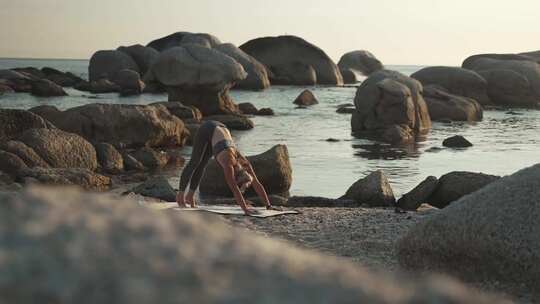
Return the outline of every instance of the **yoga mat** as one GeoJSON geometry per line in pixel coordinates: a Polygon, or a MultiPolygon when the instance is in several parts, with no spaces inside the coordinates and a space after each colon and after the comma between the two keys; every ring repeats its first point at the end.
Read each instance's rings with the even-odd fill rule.
{"type": "MultiPolygon", "coordinates": [[[[204,211],[224,215],[240,215],[244,216],[243,210],[238,206],[207,205],[201,205],[197,208],[179,208],[176,202],[171,203],[159,203],[143,204],[155,210],[173,210],[183,212],[189,212],[204,211]]],[[[251,215],[253,217],[264,218],[283,215],[290,214],[298,214],[298,211],[288,210],[279,211],[275,210],[268,210],[264,207],[257,207],[251,208],[258,212],[257,214],[251,215]]]]}

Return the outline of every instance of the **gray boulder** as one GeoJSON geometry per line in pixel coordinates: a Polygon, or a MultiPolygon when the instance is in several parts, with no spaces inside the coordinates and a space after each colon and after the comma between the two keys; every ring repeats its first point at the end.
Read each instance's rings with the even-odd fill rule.
{"type": "Polygon", "coordinates": [[[204,47],[209,48],[213,48],[221,44],[220,40],[216,37],[212,35],[205,33],[178,32],[172,34],[155,40],[146,45],[160,52],[176,47],[181,46],[188,44],[195,44],[204,47]]]}
{"type": "Polygon", "coordinates": [[[438,184],[438,179],[434,176],[429,176],[411,191],[403,195],[397,202],[398,207],[404,210],[416,211],[421,205],[425,203],[429,203],[429,198],[435,190],[438,184]]]}
{"type": "Polygon", "coordinates": [[[144,83],[141,79],[139,73],[129,69],[125,69],[119,71],[112,75],[111,79],[113,83],[120,87],[120,94],[124,96],[138,95],[142,94],[145,87],[144,83]]]}
{"type": "Polygon", "coordinates": [[[33,113],[25,110],[11,109],[0,109],[0,142],[7,141],[14,138],[18,137],[19,135],[27,130],[35,128],[54,128],[54,126],[48,121],[44,119],[40,116],[33,113]]]}
{"type": "Polygon", "coordinates": [[[418,81],[395,71],[382,70],[371,74],[361,85],[356,92],[355,103],[356,111],[352,114],[351,123],[353,134],[358,137],[373,138],[392,143],[412,142],[418,137],[428,132],[431,127],[431,121],[426,103],[422,95],[423,87],[418,81]]]}
{"type": "Polygon", "coordinates": [[[354,183],[340,199],[341,200],[354,200],[357,205],[367,205],[371,207],[385,207],[394,206],[396,201],[390,184],[386,176],[382,171],[378,170],[361,179],[354,183]]]}
{"type": "Polygon", "coordinates": [[[172,48],[162,52],[152,67],[151,71],[158,81],[168,87],[169,101],[180,101],[186,105],[196,107],[205,115],[232,113],[239,111],[229,95],[229,89],[238,81],[245,79],[247,75],[242,66],[232,58],[216,50],[210,49],[196,45],[189,44],[182,47],[172,48]]]}
{"type": "Polygon", "coordinates": [[[420,81],[424,87],[431,85],[439,86],[445,89],[450,93],[455,95],[467,97],[475,100],[481,104],[492,104],[487,94],[488,84],[484,78],[476,72],[465,68],[441,66],[435,66],[424,68],[412,74],[411,77],[420,81]]]}
{"type": "MultiPolygon", "coordinates": [[[[259,180],[264,186],[268,194],[276,194],[280,195],[287,194],[292,184],[292,168],[289,159],[287,147],[283,145],[278,145],[261,154],[248,157],[248,159],[252,165],[256,173],[259,180]]],[[[222,167],[213,160],[208,164],[200,185],[200,193],[204,195],[226,197],[232,197],[232,194],[225,180],[222,167]]],[[[251,188],[246,193],[250,196],[256,195],[251,188]]]]}
{"type": "Polygon", "coordinates": [[[537,221],[540,216],[540,205],[538,199],[540,195],[540,165],[536,165],[494,182],[478,191],[456,201],[450,206],[413,227],[398,243],[398,255],[400,264],[410,269],[444,272],[458,276],[469,281],[508,283],[514,286],[529,287],[529,291],[538,296],[540,292],[540,226],[537,221]]]}
{"type": "Polygon", "coordinates": [[[96,153],[100,168],[108,173],[116,174],[122,172],[124,169],[124,163],[123,158],[121,154],[113,145],[106,143],[99,143],[95,145],[96,153]]]}
{"type": "Polygon", "coordinates": [[[438,208],[444,208],[458,200],[462,197],[474,192],[499,179],[501,177],[480,173],[456,171],[444,175],[440,178],[437,187],[428,200],[430,204],[438,208]]]}
{"type": "Polygon", "coordinates": [[[31,94],[35,96],[42,97],[67,96],[68,95],[63,89],[62,87],[51,81],[46,79],[41,79],[32,82],[31,94]]]}
{"type": "Polygon", "coordinates": [[[348,70],[358,74],[368,76],[372,73],[384,68],[383,64],[371,53],[365,50],[359,50],[355,51],[349,52],[343,55],[338,63],[339,68],[343,70],[348,70]]]}
{"type": "Polygon", "coordinates": [[[129,192],[142,195],[143,196],[160,199],[166,202],[176,202],[176,191],[171,186],[166,178],[162,176],[157,176],[159,177],[154,177],[135,187],[129,190],[129,192]]]}
{"type": "Polygon", "coordinates": [[[419,279],[372,273],[352,262],[295,247],[287,243],[270,239],[233,228],[212,217],[192,215],[180,216],[173,212],[157,212],[139,207],[135,201],[62,189],[58,190],[32,189],[17,195],[2,195],[0,207],[0,240],[3,244],[0,267],[4,270],[0,288],[10,291],[2,294],[2,301],[7,303],[30,304],[49,299],[55,303],[169,303],[173,301],[184,303],[253,303],[253,299],[261,303],[365,303],[398,304],[429,303],[496,304],[507,302],[496,297],[481,295],[452,280],[438,276],[419,279]],[[100,254],[90,254],[98,249],[100,254]]]}
{"type": "Polygon", "coordinates": [[[221,44],[215,47],[215,49],[229,56],[234,59],[243,66],[244,70],[248,73],[246,79],[240,81],[233,87],[236,89],[259,90],[264,90],[270,86],[270,82],[267,71],[265,66],[259,62],[254,58],[232,44],[228,43],[224,44],[221,44]]]}
{"type": "Polygon", "coordinates": [[[437,86],[430,85],[424,87],[424,91],[423,96],[429,110],[430,118],[434,121],[469,121],[467,122],[480,121],[483,119],[483,110],[481,104],[475,100],[470,98],[455,95],[447,92],[443,89],[437,86]]]}
{"type": "Polygon", "coordinates": [[[130,56],[123,52],[115,50],[102,50],[93,54],[90,60],[89,65],[89,78],[90,82],[99,80],[103,78],[107,79],[111,79],[112,76],[119,71],[126,69],[132,70],[136,72],[140,72],[139,68],[134,60],[130,56]]]}
{"type": "Polygon", "coordinates": [[[153,63],[159,55],[158,51],[150,47],[146,47],[139,44],[128,46],[122,46],[117,49],[119,51],[125,53],[131,57],[137,65],[139,69],[140,74],[143,75],[148,71],[153,63]]]}
{"type": "Polygon", "coordinates": [[[271,84],[312,85],[311,70],[315,71],[315,79],[317,84],[338,85],[343,85],[343,80],[339,68],[323,50],[299,37],[293,36],[280,36],[276,37],[270,37],[258,38],[247,42],[239,47],[245,52],[255,58],[270,70],[271,84]],[[299,77],[308,81],[301,83],[297,81],[299,77]]]}

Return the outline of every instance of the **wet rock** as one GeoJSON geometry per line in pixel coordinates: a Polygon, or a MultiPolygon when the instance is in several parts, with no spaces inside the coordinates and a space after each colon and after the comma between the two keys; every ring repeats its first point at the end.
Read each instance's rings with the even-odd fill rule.
{"type": "Polygon", "coordinates": [[[362,50],[358,50],[347,53],[342,56],[338,64],[341,70],[348,70],[354,73],[355,72],[363,75],[368,76],[372,73],[377,71],[383,69],[383,65],[373,54],[368,51],[362,50]]]}
{"type": "Polygon", "coordinates": [[[166,202],[176,202],[176,190],[173,189],[166,178],[161,176],[157,176],[159,177],[154,177],[135,187],[129,190],[129,192],[142,195],[148,197],[156,198],[162,200],[166,202]]]}
{"type": "Polygon", "coordinates": [[[125,169],[129,171],[146,171],[146,169],[143,164],[134,157],[131,155],[127,153],[123,153],[122,155],[125,169]]]}
{"type": "Polygon", "coordinates": [[[267,67],[270,72],[270,81],[272,84],[305,85],[312,85],[314,79],[317,84],[342,85],[343,81],[341,74],[338,67],[324,51],[312,44],[299,37],[293,36],[280,36],[276,37],[267,37],[254,39],[240,46],[242,50],[256,59],[267,67]],[[298,78],[308,80],[304,83],[298,82],[298,78]]]}
{"type": "Polygon", "coordinates": [[[259,90],[263,90],[270,87],[270,82],[266,67],[254,58],[232,44],[228,43],[224,44],[216,45],[215,49],[231,57],[241,64],[247,73],[246,79],[240,81],[233,87],[236,89],[259,90]]]}
{"type": "Polygon", "coordinates": [[[121,154],[113,145],[106,143],[99,143],[95,145],[95,147],[98,161],[101,169],[108,173],[114,174],[118,174],[124,170],[124,163],[123,158],[121,154]]]}
{"type": "Polygon", "coordinates": [[[1,171],[9,175],[11,178],[16,179],[21,176],[21,172],[26,169],[28,169],[28,167],[23,160],[16,155],[5,151],[0,150],[0,171],[1,171]]]}
{"type": "MultiPolygon", "coordinates": [[[[292,183],[292,168],[289,159],[287,147],[283,145],[278,145],[261,154],[247,157],[254,169],[260,182],[262,183],[269,194],[275,194],[282,195],[287,193],[292,183]]],[[[225,197],[233,197],[227,185],[224,177],[222,168],[213,159],[208,165],[202,179],[200,187],[200,191],[202,195],[218,196],[225,197]]],[[[251,189],[247,191],[247,196],[254,196],[255,194],[251,189]]]]}
{"type": "Polygon", "coordinates": [[[473,99],[447,93],[440,87],[430,85],[425,87],[423,95],[429,111],[430,116],[433,121],[466,121],[470,122],[477,121],[481,121],[483,117],[483,110],[481,105],[473,99]]]}
{"type": "Polygon", "coordinates": [[[112,144],[119,148],[130,147],[155,146],[179,146],[183,145],[188,135],[183,123],[180,119],[171,114],[164,106],[153,106],[116,104],[103,104],[95,103],[72,108],[64,111],[60,111],[53,107],[37,107],[30,110],[49,119],[60,129],[80,135],[92,143],[99,143],[104,142],[112,144]]]}
{"type": "Polygon", "coordinates": [[[259,116],[274,116],[275,114],[273,109],[269,108],[263,108],[259,109],[256,115],[259,116]]]}
{"type": "Polygon", "coordinates": [[[180,119],[185,122],[188,120],[192,122],[200,122],[202,118],[202,114],[196,107],[183,105],[181,102],[156,102],[149,105],[161,105],[166,107],[169,112],[180,119]]]}
{"type": "Polygon", "coordinates": [[[421,205],[425,203],[429,203],[428,199],[436,189],[438,183],[438,179],[434,176],[429,176],[411,191],[401,197],[397,202],[397,206],[403,210],[416,211],[421,205]]]}
{"type": "Polygon", "coordinates": [[[37,167],[34,168],[23,170],[21,174],[26,178],[30,178],[40,184],[59,186],[70,185],[79,186],[86,190],[93,191],[105,191],[109,189],[111,185],[111,181],[110,178],[96,173],[84,168],[43,168],[37,167]]]}
{"type": "Polygon", "coordinates": [[[33,113],[25,110],[9,109],[0,109],[0,142],[7,141],[14,138],[18,137],[19,135],[27,130],[35,128],[55,128],[52,124],[40,116],[33,113]]]}
{"type": "Polygon", "coordinates": [[[102,79],[110,79],[118,72],[122,70],[127,69],[132,70],[136,72],[140,72],[139,68],[134,60],[130,56],[123,52],[115,50],[100,50],[93,54],[90,60],[89,65],[89,78],[90,82],[96,81],[102,79]]]}
{"type": "Polygon", "coordinates": [[[343,114],[351,114],[355,112],[356,108],[351,103],[350,107],[349,105],[343,106],[339,106],[336,111],[336,113],[343,114]]]}
{"type": "Polygon", "coordinates": [[[0,149],[5,150],[3,151],[9,152],[16,155],[24,161],[27,166],[31,167],[42,167],[47,168],[51,166],[41,158],[34,150],[23,143],[19,141],[12,141],[14,140],[4,143],[0,143],[0,149]]]}
{"type": "Polygon", "coordinates": [[[467,140],[467,139],[462,136],[458,135],[455,135],[444,140],[443,142],[443,146],[447,147],[456,148],[464,148],[473,146],[474,145],[467,140]]]}
{"type": "Polygon", "coordinates": [[[493,182],[479,190],[456,201],[450,206],[414,226],[398,243],[398,256],[400,264],[408,269],[436,271],[455,275],[468,281],[478,282],[495,281],[501,284],[521,285],[521,290],[537,294],[540,283],[540,227],[537,220],[540,216],[540,205],[537,200],[540,195],[540,165],[536,165],[493,182]]]}
{"type": "Polygon", "coordinates": [[[67,96],[67,94],[63,89],[62,87],[49,80],[45,79],[41,79],[33,82],[32,83],[32,87],[31,94],[35,96],[43,97],[66,96],[67,96]]]}
{"type": "Polygon", "coordinates": [[[309,106],[314,105],[319,103],[317,99],[313,93],[309,90],[304,90],[295,100],[293,103],[297,105],[305,106],[309,106]]]}
{"type": "Polygon", "coordinates": [[[249,103],[242,103],[238,104],[238,107],[241,113],[247,115],[255,115],[258,113],[258,109],[251,103],[247,102],[249,103]]]}
{"type": "Polygon", "coordinates": [[[152,170],[157,169],[163,168],[168,162],[168,158],[167,154],[163,152],[159,152],[151,148],[147,147],[142,147],[144,148],[139,149],[131,154],[134,158],[138,160],[145,167],[152,170]]]}
{"type": "Polygon", "coordinates": [[[456,171],[442,176],[439,180],[437,187],[428,200],[430,204],[438,208],[444,208],[466,195],[474,192],[499,179],[501,177],[480,173],[456,171]]]}
{"type": "Polygon", "coordinates": [[[351,117],[351,126],[354,135],[361,138],[372,138],[391,143],[401,143],[412,142],[418,137],[428,132],[431,127],[431,121],[426,103],[422,95],[422,85],[416,80],[395,71],[381,70],[370,75],[361,85],[356,92],[355,103],[356,110],[351,117]]]}
{"type": "Polygon", "coordinates": [[[145,85],[140,78],[140,74],[130,69],[125,69],[117,72],[113,74],[111,79],[113,83],[120,87],[120,94],[123,96],[139,95],[143,92],[145,85]]]}
{"type": "Polygon", "coordinates": [[[217,115],[207,116],[202,119],[205,120],[213,120],[218,121],[226,125],[228,129],[233,130],[249,130],[254,128],[254,123],[247,117],[243,115],[233,114],[231,115],[217,115]]]}
{"type": "Polygon", "coordinates": [[[152,48],[143,46],[139,44],[128,46],[122,46],[117,49],[119,51],[125,53],[131,57],[137,65],[139,69],[140,74],[143,75],[148,71],[159,55],[159,52],[152,48]]]}
{"type": "Polygon", "coordinates": [[[367,205],[371,207],[387,207],[395,205],[395,198],[389,182],[386,176],[382,171],[378,170],[361,179],[354,183],[340,199],[353,200],[359,205],[367,205]]]}

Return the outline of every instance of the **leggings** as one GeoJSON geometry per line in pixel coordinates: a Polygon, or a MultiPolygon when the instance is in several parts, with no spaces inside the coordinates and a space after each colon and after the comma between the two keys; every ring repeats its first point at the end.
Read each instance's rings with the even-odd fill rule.
{"type": "Polygon", "coordinates": [[[184,169],[181,175],[179,187],[179,191],[184,191],[189,183],[189,187],[191,191],[195,191],[199,185],[205,169],[212,156],[212,137],[216,127],[224,125],[215,121],[205,121],[200,127],[193,140],[193,148],[191,158],[190,160],[184,169]]]}

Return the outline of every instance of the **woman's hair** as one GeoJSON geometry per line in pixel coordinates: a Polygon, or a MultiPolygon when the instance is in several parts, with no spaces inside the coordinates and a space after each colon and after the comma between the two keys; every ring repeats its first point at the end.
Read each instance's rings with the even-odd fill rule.
{"type": "Polygon", "coordinates": [[[239,187],[241,192],[243,193],[250,187],[252,183],[254,178],[253,177],[245,168],[246,165],[249,165],[247,158],[246,158],[238,151],[236,151],[236,157],[237,155],[235,166],[234,165],[235,172],[235,176],[236,182],[239,187]]]}

